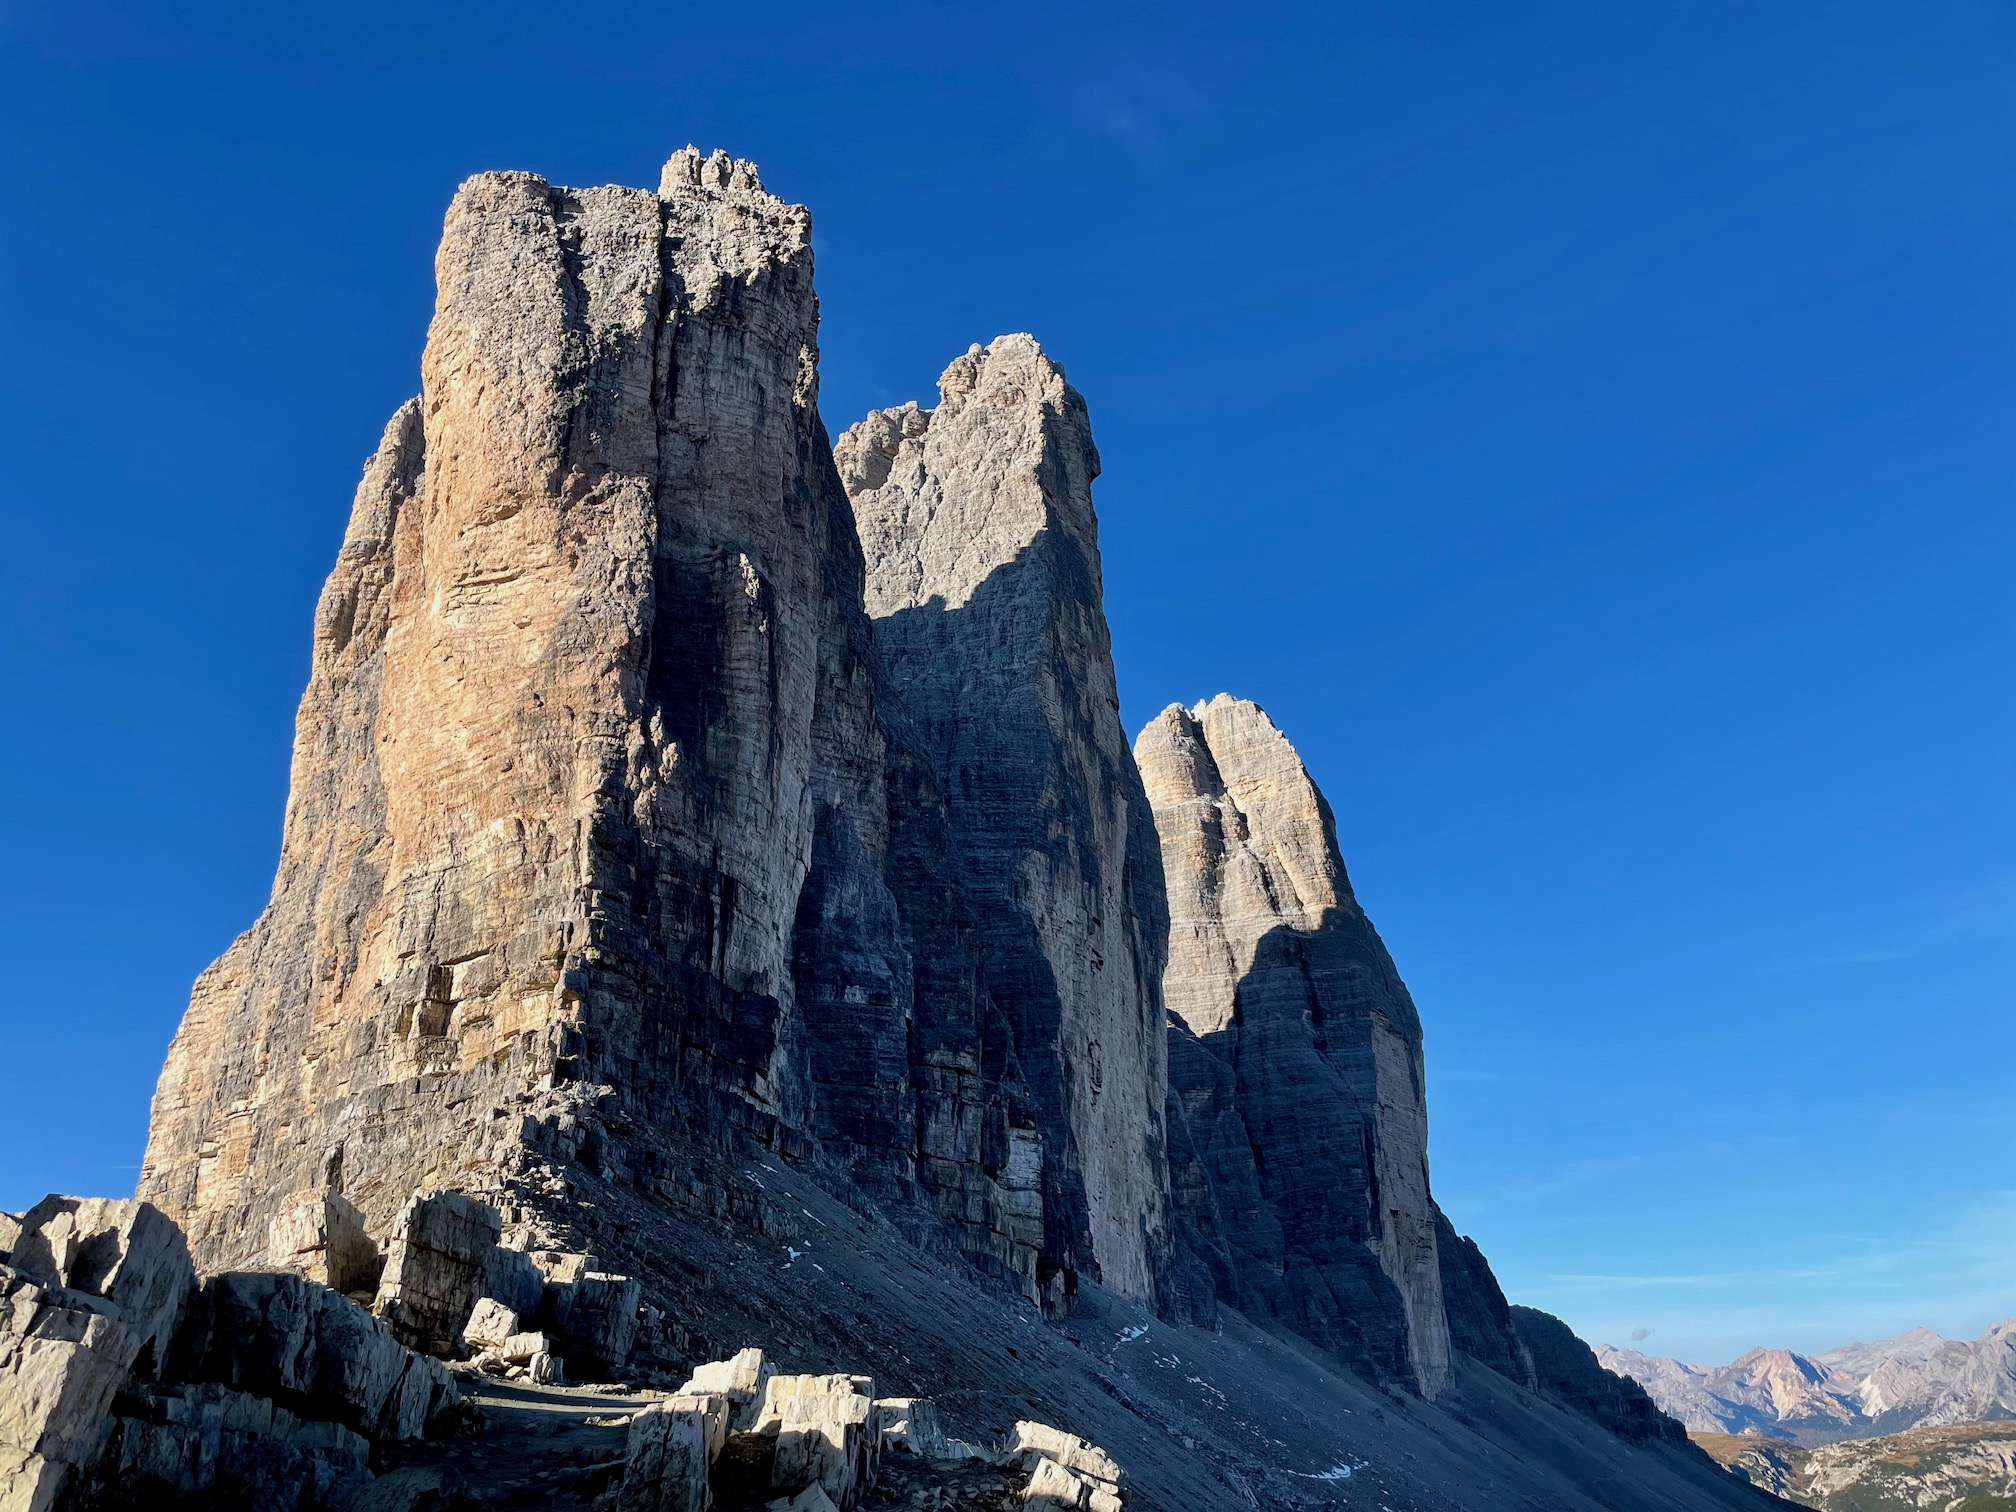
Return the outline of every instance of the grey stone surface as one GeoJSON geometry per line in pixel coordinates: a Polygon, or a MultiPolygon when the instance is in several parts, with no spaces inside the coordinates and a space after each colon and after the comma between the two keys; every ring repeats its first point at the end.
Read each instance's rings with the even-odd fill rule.
{"type": "MultiPolygon", "coordinates": [[[[502,1230],[497,1212],[486,1203],[455,1191],[415,1192],[400,1209],[391,1226],[384,1267],[373,1308],[405,1342],[420,1346],[455,1343],[478,1302],[489,1296],[517,1312],[523,1296],[495,1297],[496,1290],[518,1291],[516,1287],[497,1288],[498,1273],[508,1273],[509,1265],[493,1259],[502,1230]]],[[[536,1307],[542,1282],[533,1280],[531,1301],[536,1307]]]]}
{"type": "Polygon", "coordinates": [[[339,1192],[327,1187],[295,1194],[283,1202],[268,1229],[267,1263],[291,1269],[341,1293],[375,1292],[382,1276],[384,1258],[366,1227],[362,1213],[339,1192]]]}
{"type": "Polygon", "coordinates": [[[0,1265],[0,1508],[8,1512],[49,1512],[65,1489],[96,1464],[111,1431],[110,1408],[142,1347],[142,1340],[120,1320],[115,1309],[85,1295],[40,1285],[11,1267],[0,1265]]]}
{"type": "Polygon", "coordinates": [[[766,1382],[764,1399],[757,1415],[756,1432],[775,1435],[776,1443],[771,1464],[771,1487],[789,1496],[816,1484],[841,1512],[852,1508],[873,1480],[882,1440],[874,1427],[874,1385],[869,1378],[847,1374],[773,1376],[766,1382]]]}
{"type": "Polygon", "coordinates": [[[384,1322],[347,1297],[296,1274],[281,1272],[228,1272],[209,1278],[182,1350],[186,1375],[281,1402],[304,1416],[338,1421],[370,1437],[395,1441],[419,1438],[434,1420],[458,1401],[459,1391],[441,1363],[402,1346],[384,1322]]]}
{"type": "Polygon", "coordinates": [[[708,1504],[708,1480],[713,1457],[709,1413],[696,1405],[676,1399],[654,1404],[634,1416],[628,1428],[623,1476],[611,1502],[617,1512],[704,1512],[708,1504]]]}
{"type": "Polygon", "coordinates": [[[551,1317],[560,1341],[559,1354],[577,1371],[608,1371],[622,1365],[629,1357],[637,1329],[641,1285],[635,1278],[591,1271],[561,1290],[551,1317]]]}
{"type": "Polygon", "coordinates": [[[1415,1007],[1379,937],[1355,899],[1339,852],[1331,810],[1293,749],[1257,705],[1223,695],[1188,710],[1171,705],[1142,731],[1135,748],[1155,815],[1170,903],[1169,959],[1164,988],[1171,1015],[1172,1186],[1192,1247],[1212,1261],[1225,1300],[1270,1315],[1369,1374],[1407,1379],[1431,1399],[1450,1382],[1451,1360],[1426,1156],[1427,1126],[1421,1033],[1415,1007]]]}
{"type": "Polygon", "coordinates": [[[153,1205],[139,1201],[51,1195],[21,1215],[7,1262],[22,1275],[41,1284],[97,1296],[110,1303],[138,1343],[140,1368],[147,1373],[164,1360],[189,1298],[195,1272],[185,1241],[174,1223],[153,1205]]]}
{"type": "Polygon", "coordinates": [[[302,1420],[267,1400],[213,1384],[156,1386],[126,1402],[99,1476],[111,1505],[159,1506],[176,1496],[195,1498],[197,1505],[232,1506],[263,1512],[354,1512],[359,1497],[372,1489],[367,1440],[334,1422],[302,1420]]]}
{"type": "Polygon", "coordinates": [[[1166,1074],[1161,994],[1164,917],[1151,818],[1120,722],[1090,490],[1100,468],[1083,399],[1031,337],[1011,334],[955,360],[940,378],[938,407],[879,410],[841,436],[835,454],[859,524],[876,647],[920,753],[945,797],[947,841],[972,904],[993,1010],[1001,1019],[1040,1134],[1043,1251],[1039,1286],[1064,1288],[1078,1269],[1128,1297],[1152,1298],[1169,1261],[1162,1120],[1166,1074]]]}

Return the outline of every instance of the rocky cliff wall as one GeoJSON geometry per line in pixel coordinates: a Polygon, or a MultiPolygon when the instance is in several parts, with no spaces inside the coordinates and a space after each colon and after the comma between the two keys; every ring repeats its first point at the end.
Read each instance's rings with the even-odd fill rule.
{"type": "Polygon", "coordinates": [[[1223,695],[1189,710],[1172,705],[1145,728],[1135,747],[1159,833],[1171,915],[1165,996],[1171,1013],[1170,1094],[1175,1201],[1192,1246],[1211,1261],[1227,1301],[1274,1317],[1371,1375],[1410,1378],[1430,1398],[1450,1382],[1451,1348],[1428,1180],[1421,1032],[1415,1008],[1386,950],[1354,898],[1338,850],[1331,811],[1291,746],[1257,705],[1223,695]]]}
{"type": "Polygon", "coordinates": [[[462,186],[444,224],[420,401],[400,410],[366,471],[341,555],[318,610],[311,680],[301,708],[282,858],[268,910],[200,981],[160,1081],[141,1191],[183,1222],[206,1263],[252,1259],[289,1191],[339,1184],[382,1232],[406,1194],[423,1185],[495,1190],[558,1106],[599,1091],[660,1127],[827,1147],[885,1189],[901,1187],[915,1139],[905,1040],[910,968],[883,873],[888,814],[857,544],[819,419],[808,215],[766,193],[746,162],[675,154],[658,190],[564,190],[526,173],[483,174],[462,186]]]}
{"type": "Polygon", "coordinates": [[[939,406],[878,411],[842,435],[835,452],[861,532],[876,647],[920,752],[944,794],[956,867],[971,898],[995,1016],[1017,1062],[1041,1156],[1046,1282],[1082,1270],[1129,1298],[1150,1298],[1170,1259],[1164,1208],[1163,892],[1150,812],[1120,723],[1090,489],[1100,467],[1083,400],[1031,337],[1011,334],[955,360],[941,377],[939,406]]]}

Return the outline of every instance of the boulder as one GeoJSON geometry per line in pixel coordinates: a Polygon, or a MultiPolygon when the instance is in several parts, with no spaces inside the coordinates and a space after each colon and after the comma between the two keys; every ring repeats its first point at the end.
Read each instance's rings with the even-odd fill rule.
{"type": "Polygon", "coordinates": [[[710,1466],[718,1459],[724,1448],[730,1431],[731,1404],[726,1396],[715,1393],[695,1393],[682,1391],[669,1398],[665,1404],[668,1409],[700,1414],[705,1428],[706,1450],[710,1466]]]}
{"type": "Polygon", "coordinates": [[[385,1260],[368,1232],[362,1212],[332,1187],[298,1192],[283,1202],[268,1228],[267,1262],[299,1273],[344,1294],[377,1291],[385,1260]]]}
{"type": "Polygon", "coordinates": [[[0,1266],[0,1512],[48,1512],[69,1482],[96,1462],[111,1430],[109,1410],[145,1342],[101,1299],[38,1285],[11,1268],[0,1266]]]}
{"type": "Polygon", "coordinates": [[[544,1275],[528,1253],[502,1244],[492,1248],[484,1257],[485,1293],[525,1317],[538,1313],[542,1306],[546,1283],[544,1275]]]}
{"type": "Polygon", "coordinates": [[[142,1395],[122,1400],[115,1441],[100,1472],[120,1488],[128,1505],[150,1505],[165,1493],[203,1498],[221,1506],[300,1510],[349,1508],[371,1481],[368,1442],[336,1422],[304,1421],[269,1400],[212,1383],[151,1388],[142,1395]]]}
{"type": "Polygon", "coordinates": [[[163,1361],[186,1308],[194,1280],[194,1269],[180,1230],[158,1208],[141,1201],[70,1197],[51,1194],[20,1217],[7,1262],[24,1277],[39,1284],[89,1294],[109,1301],[140,1344],[137,1362],[144,1374],[151,1374],[163,1361]]]}
{"type": "Polygon", "coordinates": [[[1021,1499],[1032,1512],[1065,1512],[1088,1508],[1093,1492],[1092,1483],[1051,1460],[1038,1458],[1027,1485],[1021,1493],[1021,1499]]]}
{"type": "Polygon", "coordinates": [[[897,1449],[934,1461],[956,1458],[942,1429],[934,1403],[928,1399],[908,1397],[875,1400],[873,1425],[883,1449],[897,1449]]]}
{"type": "Polygon", "coordinates": [[[601,1269],[598,1258],[590,1254],[553,1251],[526,1251],[526,1257],[547,1285],[566,1285],[574,1283],[590,1272],[601,1269]]]}
{"type": "Polygon", "coordinates": [[[548,1336],[542,1332],[531,1331],[512,1334],[503,1342],[498,1351],[506,1362],[513,1365],[529,1365],[532,1359],[540,1355],[550,1355],[548,1336]]]}
{"type": "Polygon", "coordinates": [[[677,1398],[654,1404],[632,1417],[626,1439],[624,1471],[611,1499],[616,1512],[706,1512],[709,1498],[708,1479],[713,1457],[710,1451],[712,1428],[708,1412],[677,1398]]]}
{"type": "Polygon", "coordinates": [[[1016,1423],[1003,1458],[1020,1463],[1031,1475],[1021,1494],[1026,1505],[1041,1512],[1061,1512],[1065,1509],[1082,1509],[1086,1512],[1120,1512],[1123,1504],[1120,1488],[1124,1473],[1106,1452],[1085,1440],[1044,1424],[1026,1420],[1016,1423]]]}
{"type": "Polygon", "coordinates": [[[873,1411],[873,1381],[866,1377],[836,1374],[820,1376],[775,1376],[770,1379],[758,1420],[758,1432],[774,1431],[777,1439],[771,1486],[792,1493],[816,1483],[840,1509],[850,1508],[873,1480],[880,1441],[870,1428],[873,1411]]]}
{"type": "Polygon", "coordinates": [[[420,1191],[408,1199],[397,1216],[387,1248],[386,1260],[373,1308],[404,1342],[420,1347],[454,1344],[478,1300],[496,1293],[490,1286],[491,1252],[498,1247],[502,1223],[493,1208],[475,1198],[453,1191],[420,1191]]]}
{"type": "Polygon", "coordinates": [[[519,1331],[519,1314],[492,1298],[484,1297],[477,1302],[462,1330],[464,1341],[473,1348],[501,1348],[506,1341],[519,1331]]]}
{"type": "Polygon", "coordinates": [[[680,1394],[720,1394],[730,1403],[731,1427],[736,1431],[752,1430],[762,1406],[767,1384],[775,1374],[774,1368],[766,1363],[762,1349],[745,1348],[729,1359],[697,1366],[680,1390],[680,1394]]]}
{"type": "Polygon", "coordinates": [[[1021,1459],[1024,1469],[1034,1470],[1038,1459],[1050,1460],[1074,1472],[1116,1486],[1123,1481],[1123,1471],[1105,1451],[1083,1439],[1041,1423],[1025,1420],[1016,1422],[1006,1453],[1021,1459]]]}
{"type": "Polygon", "coordinates": [[[732,1430],[737,1431],[753,1430],[764,1401],[768,1384],[776,1374],[774,1367],[768,1364],[761,1348],[745,1348],[729,1359],[706,1363],[696,1367],[679,1391],[684,1395],[721,1395],[729,1404],[732,1430]]]}
{"type": "Polygon", "coordinates": [[[557,1288],[552,1309],[552,1322],[559,1339],[561,1353],[575,1372],[611,1372],[626,1363],[637,1331],[641,1286],[636,1279],[602,1272],[585,1272],[578,1280],[557,1288]]]}
{"type": "Polygon", "coordinates": [[[191,1376],[276,1399],[312,1417],[333,1419],[369,1436],[394,1440],[418,1439],[432,1419],[460,1399],[452,1378],[439,1362],[408,1350],[393,1335],[385,1323],[348,1298],[291,1272],[229,1272],[211,1279],[203,1290],[200,1318],[191,1324],[191,1376]]]}

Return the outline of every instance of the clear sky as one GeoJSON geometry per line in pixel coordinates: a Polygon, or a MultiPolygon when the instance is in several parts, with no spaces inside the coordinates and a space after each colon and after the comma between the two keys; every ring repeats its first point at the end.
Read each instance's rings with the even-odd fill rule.
{"type": "Polygon", "coordinates": [[[1921,1324],[1965,1334],[2016,1311],[2016,838],[2011,401],[2016,395],[2016,12],[2003,0],[1505,4],[792,6],[130,4],[0,0],[0,952],[0,1205],[132,1186],[153,1078],[195,973],[256,916],[271,876],[313,605],[365,454],[416,380],[439,220],[457,181],[482,168],[531,168],[558,182],[650,184],[670,148],[727,146],[816,216],[828,426],[915,396],[971,341],[1034,331],[1087,395],[1107,470],[1097,492],[1126,720],[1227,689],[1266,704],[1329,791],[1358,889],[1416,992],[1427,1028],[1436,1188],[1512,1292],[1598,1339],[1717,1362],[1757,1342],[1812,1349],[1921,1324]]]}

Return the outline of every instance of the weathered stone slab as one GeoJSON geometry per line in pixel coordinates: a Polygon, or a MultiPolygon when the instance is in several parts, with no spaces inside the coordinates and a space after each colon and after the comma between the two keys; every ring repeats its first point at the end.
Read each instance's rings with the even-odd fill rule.
{"type": "Polygon", "coordinates": [[[21,1274],[44,1285],[95,1295],[113,1304],[123,1322],[139,1341],[142,1371],[156,1369],[164,1360],[193,1288],[194,1272],[188,1249],[176,1225],[151,1204],[139,1201],[70,1197],[51,1194],[21,1216],[9,1263],[21,1274]]]}
{"type": "Polygon", "coordinates": [[[617,1369],[627,1360],[637,1331],[641,1284],[633,1278],[601,1272],[588,1272],[576,1281],[559,1289],[552,1308],[552,1322],[559,1341],[559,1352],[576,1374],[617,1369]]]}
{"type": "Polygon", "coordinates": [[[416,1191],[400,1210],[392,1228],[374,1309],[401,1338],[420,1346],[453,1342],[479,1299],[491,1294],[491,1256],[501,1235],[501,1220],[489,1205],[458,1191],[416,1191]]]}
{"type": "Polygon", "coordinates": [[[612,1499],[616,1512],[705,1512],[708,1502],[708,1474],[712,1462],[710,1413],[700,1407],[668,1401],[654,1404],[633,1416],[626,1435],[625,1468],[612,1499]]]}
{"type": "Polygon", "coordinates": [[[862,1490],[872,1484],[881,1441],[872,1429],[874,1409],[872,1380],[860,1375],[774,1376],[768,1381],[757,1424],[758,1432],[775,1432],[777,1441],[771,1481],[776,1490],[795,1491],[816,1483],[842,1510],[851,1507],[862,1490]]]}
{"type": "Polygon", "coordinates": [[[282,1203],[268,1230],[267,1260],[272,1265],[293,1270],[345,1294],[377,1291],[385,1260],[367,1230],[362,1212],[334,1189],[318,1188],[295,1194],[282,1203]]]}
{"type": "Polygon", "coordinates": [[[943,1460],[954,1458],[933,1402],[923,1397],[877,1399],[874,1403],[873,1426],[885,1449],[899,1449],[929,1460],[943,1460]]]}
{"type": "Polygon", "coordinates": [[[1123,1472],[1105,1451],[1079,1437],[1039,1422],[1024,1419],[1015,1424],[1006,1452],[1021,1457],[1026,1468],[1034,1469],[1038,1459],[1051,1460],[1069,1470],[1115,1487],[1122,1482],[1123,1472]]]}
{"type": "Polygon", "coordinates": [[[47,1512],[68,1484],[96,1463],[111,1430],[110,1407],[145,1344],[102,1299],[35,1284],[11,1268],[0,1266],[0,1507],[9,1512],[47,1512]]]}
{"type": "Polygon", "coordinates": [[[464,1341],[473,1348],[499,1348],[519,1330],[519,1314],[493,1298],[485,1297],[476,1303],[462,1331],[464,1341]]]}
{"type": "Polygon", "coordinates": [[[204,1287],[200,1328],[192,1326],[196,1356],[193,1375],[298,1407],[305,1415],[335,1420],[369,1436],[400,1440],[419,1438],[433,1419],[460,1399],[451,1375],[437,1361],[405,1348],[383,1322],[348,1298],[290,1272],[229,1272],[211,1279],[204,1287]]]}
{"type": "Polygon", "coordinates": [[[347,1509],[371,1481],[368,1443],[360,1435],[332,1422],[303,1421],[270,1401],[214,1384],[151,1387],[142,1397],[125,1400],[105,1472],[121,1485],[129,1504],[141,1504],[155,1490],[249,1508],[319,1509],[347,1509]]]}
{"type": "Polygon", "coordinates": [[[762,1349],[746,1348],[727,1360],[706,1363],[696,1367],[680,1389],[680,1394],[704,1395],[719,1394],[730,1404],[731,1415],[730,1426],[735,1431],[752,1431],[762,1410],[768,1383],[777,1372],[767,1363],[762,1349]]]}

